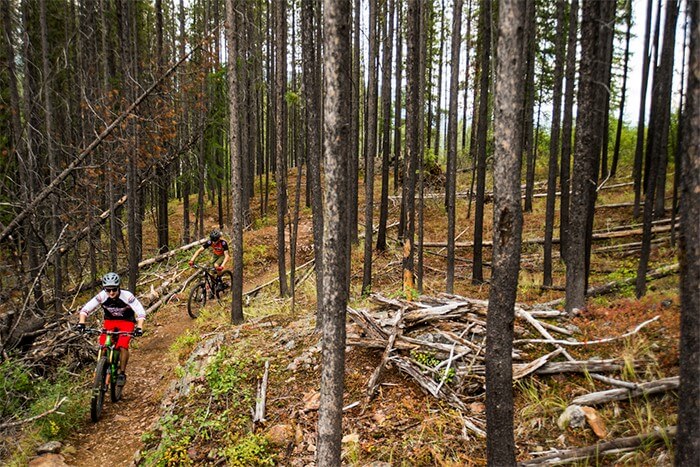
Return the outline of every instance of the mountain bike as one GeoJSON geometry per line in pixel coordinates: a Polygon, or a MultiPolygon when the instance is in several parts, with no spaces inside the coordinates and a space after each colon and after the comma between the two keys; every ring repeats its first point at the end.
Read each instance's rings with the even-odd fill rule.
{"type": "Polygon", "coordinates": [[[126,335],[133,336],[133,332],[125,332],[116,330],[110,331],[105,329],[85,328],[85,334],[105,334],[106,338],[104,344],[100,345],[98,352],[97,361],[92,389],[91,408],[91,420],[96,423],[101,416],[105,397],[105,393],[109,390],[110,396],[112,402],[118,402],[122,397],[123,386],[117,384],[117,377],[120,366],[120,351],[116,346],[119,335],[126,335]]]}
{"type": "Polygon", "coordinates": [[[190,317],[194,319],[198,317],[201,309],[205,306],[207,301],[216,298],[219,302],[231,294],[233,277],[232,272],[228,270],[223,271],[219,276],[216,272],[216,268],[211,266],[206,266],[195,264],[191,267],[202,270],[202,280],[193,287],[189,295],[187,305],[187,310],[190,317]]]}

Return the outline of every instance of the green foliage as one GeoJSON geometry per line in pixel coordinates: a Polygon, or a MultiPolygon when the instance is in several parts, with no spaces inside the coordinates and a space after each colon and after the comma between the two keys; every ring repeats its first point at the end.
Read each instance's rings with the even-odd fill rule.
{"type": "Polygon", "coordinates": [[[189,329],[184,332],[184,333],[177,337],[175,341],[170,345],[169,354],[177,356],[178,361],[181,362],[185,360],[195,347],[200,340],[200,336],[189,329]]]}
{"type": "MultiPolygon", "coordinates": [[[[410,352],[411,357],[422,365],[434,369],[443,362],[430,352],[414,351],[410,352]]],[[[446,375],[444,368],[437,369],[435,374],[431,377],[437,382],[441,381],[444,377],[444,382],[448,384],[454,381],[456,373],[454,368],[450,367],[446,375]]]]}
{"type": "Polygon", "coordinates": [[[243,262],[244,268],[251,265],[256,264],[265,264],[268,253],[268,246],[263,244],[259,245],[252,245],[246,247],[243,253],[243,262]]]}
{"type": "Polygon", "coordinates": [[[34,388],[29,370],[21,364],[8,359],[0,364],[0,418],[4,418],[10,415],[16,414],[24,409],[28,400],[30,400],[34,393],[34,388]]]}
{"type": "Polygon", "coordinates": [[[234,444],[225,448],[224,453],[229,466],[239,467],[256,466],[275,466],[275,456],[268,451],[269,443],[266,437],[252,433],[248,433],[247,435],[240,439],[234,444]]]}
{"type": "Polygon", "coordinates": [[[66,398],[59,410],[39,419],[35,423],[42,438],[48,440],[63,439],[75,430],[75,427],[80,425],[85,418],[89,409],[89,392],[82,390],[67,371],[60,370],[54,381],[45,380],[36,385],[35,390],[37,398],[32,404],[29,411],[30,416],[42,414],[52,409],[59,400],[66,398]]]}
{"type": "Polygon", "coordinates": [[[205,376],[213,397],[217,398],[222,397],[228,398],[233,405],[236,406],[251,401],[253,396],[250,388],[244,385],[248,377],[247,372],[252,363],[249,356],[236,355],[231,348],[224,347],[216,356],[207,369],[205,376]]]}

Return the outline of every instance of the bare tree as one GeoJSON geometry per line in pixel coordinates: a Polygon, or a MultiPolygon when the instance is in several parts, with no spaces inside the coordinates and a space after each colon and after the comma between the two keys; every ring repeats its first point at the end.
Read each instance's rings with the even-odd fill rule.
{"type": "Polygon", "coordinates": [[[420,106],[420,94],[423,90],[420,86],[420,41],[422,9],[420,0],[409,0],[407,11],[407,54],[406,69],[407,87],[406,110],[406,158],[404,170],[404,180],[402,194],[403,210],[405,214],[405,226],[403,230],[403,291],[408,297],[412,295],[414,287],[414,264],[415,250],[414,240],[415,230],[415,204],[416,168],[421,146],[421,141],[419,136],[420,106]]]}
{"type": "Polygon", "coordinates": [[[243,222],[244,214],[243,210],[242,161],[242,154],[239,147],[238,88],[238,80],[236,75],[238,31],[240,25],[236,20],[236,9],[235,0],[226,0],[226,38],[228,49],[228,71],[227,75],[228,85],[229,120],[229,146],[231,161],[231,168],[232,232],[231,238],[233,269],[231,313],[231,323],[236,324],[243,322],[242,296],[243,288],[243,222]]]}
{"type": "Polygon", "coordinates": [[[601,113],[599,95],[606,92],[599,78],[601,74],[603,42],[604,12],[609,0],[583,3],[582,16],[580,72],[576,129],[574,167],[569,225],[569,234],[566,255],[566,310],[581,309],[585,307],[585,294],[587,279],[587,243],[590,238],[587,234],[595,200],[601,140],[601,113]]]}
{"type": "MultiPolygon", "coordinates": [[[[659,63],[654,72],[652,102],[650,114],[650,130],[647,151],[650,155],[649,159],[643,221],[642,248],[637,272],[636,289],[636,294],[638,298],[646,293],[646,276],[651,246],[651,230],[654,213],[660,206],[654,204],[657,187],[662,190],[665,185],[665,170],[661,169],[662,163],[668,156],[668,144],[670,120],[674,48],[676,26],[678,14],[678,5],[677,0],[668,0],[665,16],[663,46],[659,63]]],[[[663,210],[663,201],[661,206],[663,210]]]]}
{"type": "Polygon", "coordinates": [[[278,253],[278,272],[280,288],[280,294],[283,298],[288,295],[286,272],[286,261],[285,218],[287,207],[287,163],[286,159],[287,145],[287,107],[285,97],[286,93],[287,67],[287,30],[286,1],[274,2],[276,30],[277,34],[275,44],[275,100],[276,104],[275,117],[276,146],[275,150],[276,158],[275,177],[277,196],[277,231],[278,253]]]}
{"type": "Polygon", "coordinates": [[[472,282],[476,284],[483,283],[483,224],[487,150],[487,132],[489,123],[488,110],[491,57],[491,0],[484,0],[481,5],[479,24],[479,39],[481,43],[480,70],[480,89],[477,137],[476,186],[476,203],[474,225],[474,244],[472,282]]]}
{"type": "Polygon", "coordinates": [[[568,236],[570,187],[570,179],[573,119],[574,86],[576,67],[576,58],[578,23],[578,0],[572,0],[570,5],[569,14],[566,60],[563,117],[562,121],[560,183],[561,188],[560,207],[560,258],[566,262],[566,248],[568,236]]]}
{"type": "MultiPolygon", "coordinates": [[[[700,343],[700,286],[700,213],[700,106],[700,80],[697,73],[692,71],[688,74],[687,89],[686,116],[683,120],[684,131],[680,156],[683,173],[681,180],[680,225],[680,256],[681,337],[679,342],[680,358],[680,383],[678,409],[678,430],[676,442],[675,466],[700,465],[700,417],[700,343]]],[[[689,61],[689,70],[698,70],[700,51],[700,2],[688,2],[691,30],[689,61]]]]}
{"type": "Polygon", "coordinates": [[[374,170],[377,142],[377,101],[378,97],[377,68],[378,49],[377,30],[377,6],[375,2],[369,2],[369,46],[367,102],[365,124],[365,172],[364,176],[365,190],[365,227],[364,250],[363,277],[362,290],[364,294],[370,292],[372,280],[373,222],[374,200],[374,170]]]}
{"type": "Polygon", "coordinates": [[[552,243],[556,194],[556,187],[559,153],[562,86],[565,52],[565,37],[564,33],[565,5],[563,0],[557,0],[556,7],[557,22],[555,36],[555,60],[552,119],[550,139],[546,210],[543,275],[543,285],[552,285],[552,243]]]}
{"type": "Polygon", "coordinates": [[[324,65],[326,76],[324,107],[325,189],[324,234],[324,276],[322,360],[319,417],[316,461],[319,466],[341,466],[342,411],[343,401],[346,333],[345,320],[347,301],[347,279],[348,231],[347,227],[348,211],[346,192],[350,143],[350,114],[343,110],[350,108],[351,90],[351,66],[350,31],[351,6],[349,0],[324,0],[324,65]]]}
{"type": "Polygon", "coordinates": [[[380,213],[376,249],[383,252],[386,248],[386,234],[388,215],[389,176],[390,168],[391,136],[391,69],[393,34],[394,10],[394,0],[387,0],[387,13],[383,15],[386,19],[382,29],[384,36],[383,42],[382,65],[382,153],[381,180],[380,213]]]}
{"type": "Polygon", "coordinates": [[[520,178],[523,124],[521,119],[523,102],[524,84],[522,77],[525,65],[521,49],[525,19],[525,4],[520,0],[500,0],[499,8],[497,56],[495,84],[495,109],[494,132],[495,145],[494,164],[493,262],[487,321],[486,354],[486,375],[487,457],[489,465],[515,465],[515,448],[513,430],[512,344],[514,329],[514,307],[517,290],[520,256],[522,225],[522,217],[520,197],[520,178]]]}
{"type": "Polygon", "coordinates": [[[316,52],[316,45],[321,35],[320,30],[320,25],[314,25],[315,9],[321,7],[312,0],[303,0],[301,5],[302,25],[302,41],[303,89],[306,99],[306,140],[308,159],[308,177],[310,181],[311,200],[316,277],[317,314],[316,330],[322,329],[323,277],[323,250],[322,246],[323,234],[323,196],[321,182],[321,107],[321,84],[317,82],[318,70],[318,58],[316,52]]]}
{"type": "Polygon", "coordinates": [[[447,259],[446,292],[453,293],[454,281],[455,230],[456,218],[455,200],[456,184],[457,140],[457,112],[458,90],[461,36],[462,0],[455,0],[453,8],[453,19],[451,45],[451,57],[450,61],[451,67],[447,138],[447,168],[446,172],[447,181],[446,186],[448,226],[447,237],[447,259]]]}

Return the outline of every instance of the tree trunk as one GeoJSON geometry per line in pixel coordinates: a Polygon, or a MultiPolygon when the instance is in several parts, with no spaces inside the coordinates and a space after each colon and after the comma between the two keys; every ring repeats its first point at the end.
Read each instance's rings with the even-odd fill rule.
{"type": "Polygon", "coordinates": [[[569,232],[566,256],[566,312],[585,307],[587,233],[590,212],[595,203],[595,199],[601,140],[600,131],[602,127],[600,117],[601,111],[598,107],[598,93],[606,93],[599,79],[601,53],[600,49],[604,47],[600,31],[603,18],[603,11],[606,1],[583,3],[582,13],[580,79],[574,160],[574,171],[570,212],[569,232]]]}
{"type": "Polygon", "coordinates": [[[321,86],[317,79],[319,71],[319,58],[316,54],[317,43],[320,39],[320,24],[314,24],[315,14],[315,9],[320,6],[312,0],[303,0],[301,5],[302,22],[301,26],[302,40],[303,88],[306,102],[306,121],[307,125],[306,136],[308,159],[308,176],[310,183],[314,246],[314,251],[316,275],[316,295],[317,299],[316,326],[317,332],[322,329],[323,280],[324,269],[323,264],[323,197],[321,181],[321,107],[321,86]]]}
{"type": "Polygon", "coordinates": [[[451,68],[447,140],[447,155],[446,186],[448,227],[447,234],[447,252],[446,293],[454,293],[454,267],[456,210],[455,205],[456,177],[457,145],[457,129],[458,123],[457,118],[458,90],[461,36],[462,0],[455,0],[453,7],[453,19],[450,64],[451,68]]]}
{"type": "MultiPolygon", "coordinates": [[[[46,147],[50,180],[56,179],[59,166],[59,162],[54,147],[54,134],[53,125],[54,117],[53,106],[50,94],[52,87],[52,82],[49,78],[50,74],[46,0],[40,0],[40,14],[42,73],[42,100],[44,107],[44,124],[46,147]]],[[[54,308],[57,314],[62,310],[61,302],[63,285],[62,284],[62,276],[61,255],[57,252],[52,260],[54,269],[54,308]]],[[[62,228],[59,214],[60,198],[56,197],[51,203],[51,232],[53,241],[58,241],[58,237],[62,228]]]]}
{"type": "Polygon", "coordinates": [[[394,0],[387,0],[387,10],[384,16],[386,24],[382,30],[385,35],[383,41],[382,72],[382,153],[381,180],[380,213],[376,247],[378,251],[384,251],[386,248],[386,233],[388,214],[389,176],[390,168],[391,134],[390,128],[391,124],[391,69],[393,34],[394,8],[394,0]]]}
{"type": "Polygon", "coordinates": [[[639,210],[641,198],[642,184],[642,174],[644,142],[645,115],[646,111],[646,99],[650,62],[649,50],[650,46],[651,26],[653,0],[647,0],[646,22],[643,51],[642,60],[643,60],[641,89],[639,113],[637,127],[637,133],[634,162],[633,167],[634,193],[635,193],[633,214],[635,218],[639,216],[639,210]]]}
{"type": "Polygon", "coordinates": [[[522,113],[524,84],[521,78],[525,65],[520,46],[524,41],[525,4],[520,0],[502,0],[499,4],[499,27],[495,84],[495,114],[494,129],[495,143],[494,166],[493,263],[487,320],[486,355],[486,374],[487,460],[489,465],[515,465],[515,447],[513,431],[513,416],[514,412],[512,370],[512,345],[514,329],[514,309],[518,280],[522,227],[522,216],[520,200],[520,173],[522,142],[522,113]]]}
{"type": "Polygon", "coordinates": [[[700,139],[700,80],[696,71],[700,65],[698,58],[700,54],[700,5],[696,2],[689,2],[689,7],[691,39],[690,37],[689,69],[687,87],[686,119],[684,119],[683,148],[679,154],[682,161],[680,216],[680,265],[681,336],[679,344],[680,354],[680,381],[678,411],[678,429],[675,460],[675,466],[700,465],[700,420],[698,416],[700,412],[700,316],[698,312],[700,306],[700,221],[700,139]]]}
{"type": "Polygon", "coordinates": [[[377,6],[375,2],[369,2],[369,32],[368,71],[367,107],[365,122],[366,145],[364,181],[365,185],[365,224],[363,275],[362,292],[366,294],[370,293],[372,280],[373,224],[374,199],[373,195],[374,189],[374,167],[376,155],[377,129],[377,104],[378,94],[377,71],[378,48],[377,33],[377,6]]]}
{"type": "MultiPolygon", "coordinates": [[[[355,0],[354,13],[353,43],[352,58],[352,100],[351,104],[352,120],[352,134],[350,159],[348,169],[348,190],[347,194],[350,212],[349,221],[350,234],[349,238],[350,244],[356,244],[358,241],[358,212],[359,206],[358,197],[360,138],[360,122],[362,85],[360,65],[361,49],[361,43],[360,38],[362,33],[360,27],[363,11],[361,8],[361,0],[355,0]]],[[[348,272],[350,267],[348,263],[348,272]]]]}
{"type": "Polygon", "coordinates": [[[234,0],[226,0],[226,39],[229,53],[227,78],[228,83],[229,131],[228,145],[230,150],[231,164],[232,234],[231,236],[233,280],[232,285],[231,320],[233,324],[243,323],[244,318],[242,304],[243,282],[243,217],[242,154],[239,147],[239,123],[238,110],[239,106],[238,81],[236,75],[238,32],[242,25],[236,19],[234,0]]]}
{"type": "Polygon", "coordinates": [[[404,207],[405,219],[405,226],[403,230],[403,259],[402,263],[403,275],[403,291],[406,296],[412,297],[414,287],[414,253],[415,217],[415,175],[421,142],[419,136],[419,121],[422,117],[422,112],[419,106],[419,94],[423,91],[420,87],[420,41],[422,6],[420,0],[409,0],[406,19],[407,23],[407,53],[406,70],[407,86],[406,109],[406,155],[403,186],[404,186],[402,203],[404,207]]]}
{"type": "Polygon", "coordinates": [[[276,108],[275,119],[276,147],[275,151],[276,157],[275,177],[277,196],[277,212],[278,272],[281,298],[288,296],[286,273],[286,259],[285,218],[287,210],[287,191],[286,187],[287,181],[287,108],[286,101],[287,59],[286,55],[287,45],[286,37],[287,33],[286,1],[275,2],[275,19],[277,36],[275,46],[275,79],[276,87],[275,94],[276,108]]]}
{"type": "Polygon", "coordinates": [[[616,132],[610,175],[613,179],[616,175],[619,158],[622,130],[624,123],[623,117],[626,100],[628,70],[629,54],[631,37],[632,19],[632,2],[627,2],[626,6],[625,17],[627,29],[626,29],[624,58],[623,67],[623,75],[621,89],[620,105],[618,118],[616,132]]]}
{"type": "Polygon", "coordinates": [[[564,33],[565,5],[563,0],[558,0],[556,4],[556,11],[557,19],[555,37],[555,59],[552,120],[549,150],[549,159],[545,224],[545,231],[543,275],[543,285],[552,286],[552,243],[556,196],[556,185],[558,166],[559,152],[562,84],[565,55],[565,38],[564,33]]]}
{"type": "Polygon", "coordinates": [[[576,67],[576,57],[578,21],[578,0],[572,0],[570,7],[569,16],[566,63],[564,101],[564,113],[562,125],[561,161],[560,174],[561,197],[560,202],[560,256],[565,263],[566,246],[568,242],[569,224],[570,176],[571,161],[574,91],[574,86],[576,67]]]}
{"type": "Polygon", "coordinates": [[[350,31],[351,5],[349,0],[324,0],[324,67],[326,72],[324,110],[325,187],[324,236],[324,275],[322,362],[316,465],[341,466],[342,414],[344,386],[347,290],[348,232],[347,226],[348,210],[346,193],[350,144],[350,114],[342,110],[350,108],[351,90],[351,64],[350,31]]]}
{"type": "MultiPolygon", "coordinates": [[[[398,195],[399,177],[399,173],[401,165],[401,136],[402,86],[395,86],[394,110],[394,178],[394,182],[393,186],[394,190],[394,195],[398,195]]],[[[403,59],[402,55],[403,43],[403,33],[402,19],[403,3],[398,1],[396,5],[397,15],[396,40],[395,48],[396,52],[395,71],[396,69],[396,83],[402,83],[403,59]]],[[[398,229],[399,237],[401,237],[401,228],[398,229]]]]}
{"type": "Polygon", "coordinates": [[[646,275],[651,247],[651,231],[652,223],[655,212],[655,194],[658,187],[663,190],[665,186],[665,172],[662,168],[663,162],[668,156],[668,143],[670,119],[675,32],[678,13],[678,5],[676,0],[668,0],[665,16],[663,46],[660,63],[654,72],[652,104],[650,115],[651,123],[647,150],[650,155],[644,211],[642,246],[637,274],[636,289],[637,299],[646,293],[646,275]]]}
{"type": "Polygon", "coordinates": [[[484,282],[483,273],[483,226],[487,149],[488,111],[491,44],[491,0],[484,0],[481,5],[479,42],[481,42],[481,56],[480,97],[477,136],[477,140],[476,195],[476,203],[474,223],[474,243],[472,284],[480,284],[484,282]]]}
{"type": "Polygon", "coordinates": [[[534,190],[534,178],[536,146],[533,142],[534,129],[533,126],[533,116],[535,96],[535,73],[537,25],[536,24],[536,13],[535,0],[522,0],[527,2],[526,15],[527,15],[525,39],[527,59],[525,73],[525,79],[526,85],[524,97],[525,103],[523,110],[523,119],[525,123],[523,135],[523,153],[526,158],[525,168],[526,172],[525,180],[526,180],[524,207],[525,212],[531,212],[534,190]]]}

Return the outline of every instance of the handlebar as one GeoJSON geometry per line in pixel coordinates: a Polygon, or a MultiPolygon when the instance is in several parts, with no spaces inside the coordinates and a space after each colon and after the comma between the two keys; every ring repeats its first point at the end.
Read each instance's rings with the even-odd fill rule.
{"type": "Polygon", "coordinates": [[[199,269],[210,272],[216,272],[218,268],[211,266],[197,264],[193,264],[191,267],[195,269],[199,269]]]}
{"type": "Polygon", "coordinates": [[[125,335],[129,336],[134,337],[133,332],[119,331],[114,331],[105,329],[89,328],[85,328],[84,333],[89,335],[106,334],[114,336],[125,335]]]}

